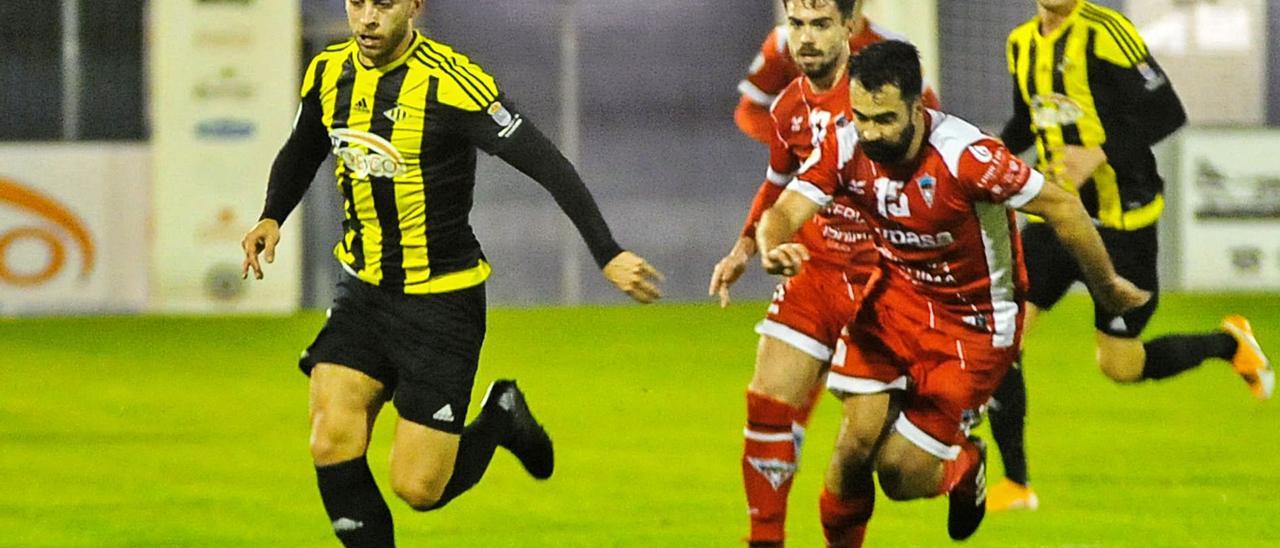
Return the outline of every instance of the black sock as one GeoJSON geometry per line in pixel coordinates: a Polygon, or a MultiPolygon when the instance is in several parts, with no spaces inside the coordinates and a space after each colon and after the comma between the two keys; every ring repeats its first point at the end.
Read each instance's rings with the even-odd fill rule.
{"type": "Polygon", "coordinates": [[[1161,337],[1144,343],[1146,355],[1142,378],[1155,380],[1167,378],[1193,368],[1209,358],[1216,357],[1228,360],[1232,359],[1237,349],[1237,342],[1231,335],[1221,332],[1197,335],[1174,335],[1161,337]]]}
{"type": "Polygon", "coordinates": [[[992,434],[1000,451],[1006,478],[1025,486],[1029,481],[1026,457],[1024,447],[1024,424],[1027,407],[1025,381],[1020,366],[1021,357],[1013,368],[1012,366],[991,398],[996,402],[989,409],[988,413],[991,423],[992,434]]]}
{"type": "Polygon", "coordinates": [[[461,437],[453,472],[440,498],[430,509],[435,510],[443,507],[455,498],[477,484],[486,472],[496,448],[505,436],[509,435],[511,426],[509,414],[503,413],[487,415],[482,413],[464,431],[461,437]]]}
{"type": "Polygon", "coordinates": [[[315,467],[321,496],[335,533],[345,547],[352,548],[373,548],[394,547],[394,531],[391,513],[377,486],[368,466],[365,455],[356,459],[332,465],[315,467]]]}

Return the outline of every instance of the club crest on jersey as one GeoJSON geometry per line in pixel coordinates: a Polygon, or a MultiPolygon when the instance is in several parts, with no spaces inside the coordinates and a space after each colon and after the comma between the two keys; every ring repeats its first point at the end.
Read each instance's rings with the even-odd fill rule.
{"type": "Polygon", "coordinates": [[[505,128],[511,124],[513,120],[513,117],[509,111],[499,101],[495,101],[487,108],[487,114],[500,126],[505,128]]]}
{"type": "Polygon", "coordinates": [[[920,191],[927,207],[932,208],[934,202],[934,198],[936,185],[936,180],[931,174],[927,174],[917,180],[920,191]]]}
{"type": "Polygon", "coordinates": [[[804,120],[803,116],[796,116],[791,118],[791,132],[794,133],[799,132],[803,126],[804,120]]]}

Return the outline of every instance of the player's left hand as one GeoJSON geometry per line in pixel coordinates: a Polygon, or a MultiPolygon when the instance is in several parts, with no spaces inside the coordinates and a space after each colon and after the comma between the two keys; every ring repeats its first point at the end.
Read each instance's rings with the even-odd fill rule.
{"type": "Polygon", "coordinates": [[[787,276],[794,276],[799,272],[803,262],[810,259],[810,255],[807,249],[803,244],[795,243],[784,243],[769,250],[761,255],[762,265],[766,271],[771,274],[787,276]]]}
{"type": "Polygon", "coordinates": [[[1145,305],[1152,297],[1152,293],[1141,289],[1128,280],[1116,274],[1106,286],[1093,291],[1094,299],[1099,307],[1113,315],[1118,316],[1145,305]]]}
{"type": "Polygon", "coordinates": [[[242,263],[242,279],[246,279],[251,268],[254,272],[256,279],[263,280],[263,271],[258,255],[262,253],[267,263],[274,263],[275,250],[280,238],[280,232],[279,223],[273,219],[262,219],[242,238],[242,248],[245,257],[242,263]]]}
{"type": "Polygon", "coordinates": [[[656,284],[665,280],[665,276],[641,257],[629,251],[624,251],[613,258],[603,269],[603,275],[620,290],[638,302],[646,304],[651,303],[661,298],[661,292],[656,284]]]}
{"type": "Polygon", "coordinates": [[[1105,152],[1099,147],[1086,147],[1074,145],[1067,145],[1062,149],[1059,160],[1061,168],[1060,173],[1063,183],[1077,189],[1087,182],[1093,174],[1107,159],[1105,152]]]}

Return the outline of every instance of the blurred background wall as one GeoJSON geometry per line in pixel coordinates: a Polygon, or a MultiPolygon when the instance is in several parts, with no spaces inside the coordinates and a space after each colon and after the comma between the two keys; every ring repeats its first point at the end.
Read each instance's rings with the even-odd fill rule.
{"type": "MultiPolygon", "coordinates": [[[[739,133],[732,123],[737,84],[778,14],[776,1],[722,3],[663,0],[624,3],[613,0],[429,0],[420,26],[434,37],[467,53],[495,76],[510,99],[575,159],[622,244],[644,255],[667,274],[666,295],[672,300],[702,300],[711,268],[733,242],[763,172],[767,151],[739,133]]],[[[149,142],[146,18],[149,4],[146,0],[6,0],[0,3],[0,37],[7,45],[0,53],[0,140],[17,151],[0,157],[0,179],[32,143],[67,142],[109,143],[146,150],[149,142]]],[[[492,303],[524,305],[621,300],[601,278],[576,233],[542,188],[493,158],[482,157],[473,225],[497,271],[489,286],[492,303]]],[[[1033,0],[939,0],[935,2],[869,0],[868,13],[921,43],[946,109],[990,129],[998,129],[1010,112],[1009,79],[1004,66],[1003,44],[1007,31],[1034,14],[1033,0]],[[932,17],[917,17],[921,5],[933,9],[932,17]]],[[[1180,93],[1205,124],[1251,127],[1279,123],[1280,46],[1275,39],[1280,0],[1150,1],[1101,0],[1101,4],[1124,10],[1146,34],[1150,25],[1169,24],[1165,15],[1182,13],[1192,22],[1204,6],[1244,10],[1254,31],[1248,55],[1257,66],[1253,95],[1222,91],[1221,82],[1197,77],[1199,68],[1226,61],[1204,54],[1183,65],[1160,47],[1177,42],[1169,38],[1151,49],[1166,64],[1180,93]],[[1255,112],[1239,119],[1213,121],[1214,105],[1256,95],[1255,112]]],[[[338,194],[333,190],[332,167],[326,163],[306,199],[303,216],[286,225],[285,236],[303,241],[300,305],[326,307],[339,270],[329,251],[339,232],[338,194]]],[[[301,0],[299,61],[347,34],[341,0],[301,0]]],[[[0,248],[0,260],[18,274],[52,264],[52,251],[29,238],[0,248]]],[[[753,269],[734,290],[739,298],[765,298],[774,282],[753,269]]],[[[31,293],[32,287],[6,284],[0,275],[0,314],[16,310],[1,304],[31,293]]],[[[260,202],[239,204],[234,214],[240,225],[256,217],[260,202]]],[[[24,223],[0,202],[0,233],[24,223]]],[[[265,164],[260,173],[223,174],[265,188],[265,164]]],[[[1280,244],[1263,250],[1262,263],[1280,269],[1280,244]]],[[[139,305],[103,302],[95,310],[135,310],[139,305]]],[[[215,279],[209,294],[232,294],[217,287],[231,282],[215,279]]],[[[279,76],[295,86],[299,73],[279,76]]],[[[1172,165],[1179,151],[1164,152],[1172,165]]],[[[151,235],[167,227],[147,225],[151,235]]],[[[203,3],[217,0],[173,0],[203,3]]]]}

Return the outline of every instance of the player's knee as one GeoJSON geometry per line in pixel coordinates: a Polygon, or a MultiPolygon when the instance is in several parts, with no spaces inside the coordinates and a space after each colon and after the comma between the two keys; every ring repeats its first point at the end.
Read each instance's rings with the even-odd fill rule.
{"type": "Polygon", "coordinates": [[[1103,352],[1098,352],[1098,365],[1103,374],[1110,379],[1118,383],[1134,383],[1142,380],[1143,363],[1139,361],[1111,355],[1103,352]]]}
{"type": "Polygon", "coordinates": [[[393,476],[392,481],[392,488],[396,495],[413,509],[419,511],[427,511],[439,508],[438,504],[444,492],[447,481],[436,478],[397,478],[393,476]]]}
{"type": "Polygon", "coordinates": [[[880,460],[877,464],[877,475],[882,490],[889,499],[897,501],[909,500],[915,498],[906,485],[910,472],[897,461],[880,460]]]}
{"type": "Polygon", "coordinates": [[[862,429],[855,426],[843,432],[837,440],[836,449],[836,454],[846,468],[857,468],[865,465],[871,460],[871,456],[880,433],[878,430],[862,429]]]}
{"type": "Polygon", "coordinates": [[[310,450],[314,463],[321,465],[334,464],[347,461],[358,457],[364,453],[364,447],[360,435],[343,429],[335,428],[328,428],[318,424],[313,430],[310,441],[310,450]]]}

